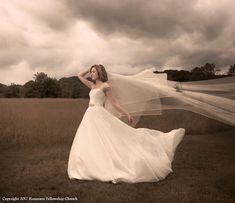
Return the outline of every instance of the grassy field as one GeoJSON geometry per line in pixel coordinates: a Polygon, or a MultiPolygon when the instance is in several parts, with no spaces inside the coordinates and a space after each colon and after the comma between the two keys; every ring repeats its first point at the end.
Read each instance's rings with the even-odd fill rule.
{"type": "Polygon", "coordinates": [[[165,179],[159,182],[153,183],[139,183],[135,184],[121,183],[116,185],[94,181],[87,181],[69,180],[67,174],[67,164],[70,148],[77,129],[88,104],[88,100],[76,99],[0,99],[0,159],[1,163],[0,168],[1,172],[0,179],[0,195],[2,201],[2,197],[18,197],[22,196],[39,197],[77,197],[79,202],[214,202],[235,202],[235,128],[198,115],[180,110],[170,111],[165,111],[162,116],[149,116],[142,118],[137,127],[146,127],[160,130],[166,132],[175,128],[182,127],[186,129],[186,135],[177,150],[173,164],[173,172],[165,179]]]}

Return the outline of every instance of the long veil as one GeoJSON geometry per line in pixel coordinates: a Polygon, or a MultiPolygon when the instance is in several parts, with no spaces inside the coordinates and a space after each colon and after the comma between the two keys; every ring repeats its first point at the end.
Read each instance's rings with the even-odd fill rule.
{"type": "MultiPolygon", "coordinates": [[[[132,115],[134,119],[133,126],[136,126],[141,116],[148,115],[161,115],[162,110],[173,109],[182,109],[194,112],[213,119],[235,126],[235,77],[232,76],[224,78],[209,80],[186,82],[176,82],[167,80],[167,73],[162,73],[158,74],[154,73],[154,69],[148,69],[133,75],[128,75],[128,76],[110,72],[108,72],[108,83],[112,90],[114,96],[118,101],[121,107],[123,108],[132,115]]],[[[105,108],[114,115],[123,120],[125,119],[110,103],[107,99],[105,102],[105,108]]]]}

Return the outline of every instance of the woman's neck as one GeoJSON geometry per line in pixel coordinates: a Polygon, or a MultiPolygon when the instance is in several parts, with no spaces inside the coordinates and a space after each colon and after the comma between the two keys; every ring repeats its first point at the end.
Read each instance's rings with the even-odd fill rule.
{"type": "Polygon", "coordinates": [[[103,83],[101,82],[103,81],[97,80],[95,82],[96,86],[98,83],[98,85],[103,83]]]}

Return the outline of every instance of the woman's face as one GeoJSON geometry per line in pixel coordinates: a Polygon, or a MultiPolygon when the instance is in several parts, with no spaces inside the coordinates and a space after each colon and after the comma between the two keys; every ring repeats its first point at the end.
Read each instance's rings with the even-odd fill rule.
{"type": "Polygon", "coordinates": [[[95,81],[99,78],[97,70],[94,68],[92,68],[91,71],[91,76],[92,80],[96,80],[95,81]]]}

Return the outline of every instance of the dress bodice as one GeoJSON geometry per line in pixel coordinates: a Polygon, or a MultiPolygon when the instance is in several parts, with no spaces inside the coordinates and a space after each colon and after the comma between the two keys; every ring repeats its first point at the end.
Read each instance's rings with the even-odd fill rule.
{"type": "Polygon", "coordinates": [[[89,106],[93,106],[91,105],[98,106],[103,106],[105,101],[106,97],[102,89],[101,88],[97,88],[95,89],[91,89],[90,93],[89,94],[90,99],[89,104],[89,106]]]}
{"type": "Polygon", "coordinates": [[[90,90],[89,95],[90,99],[89,104],[89,106],[104,106],[105,100],[106,100],[106,96],[104,92],[104,88],[108,87],[108,84],[106,83],[104,83],[101,87],[93,89],[90,90]]]}

